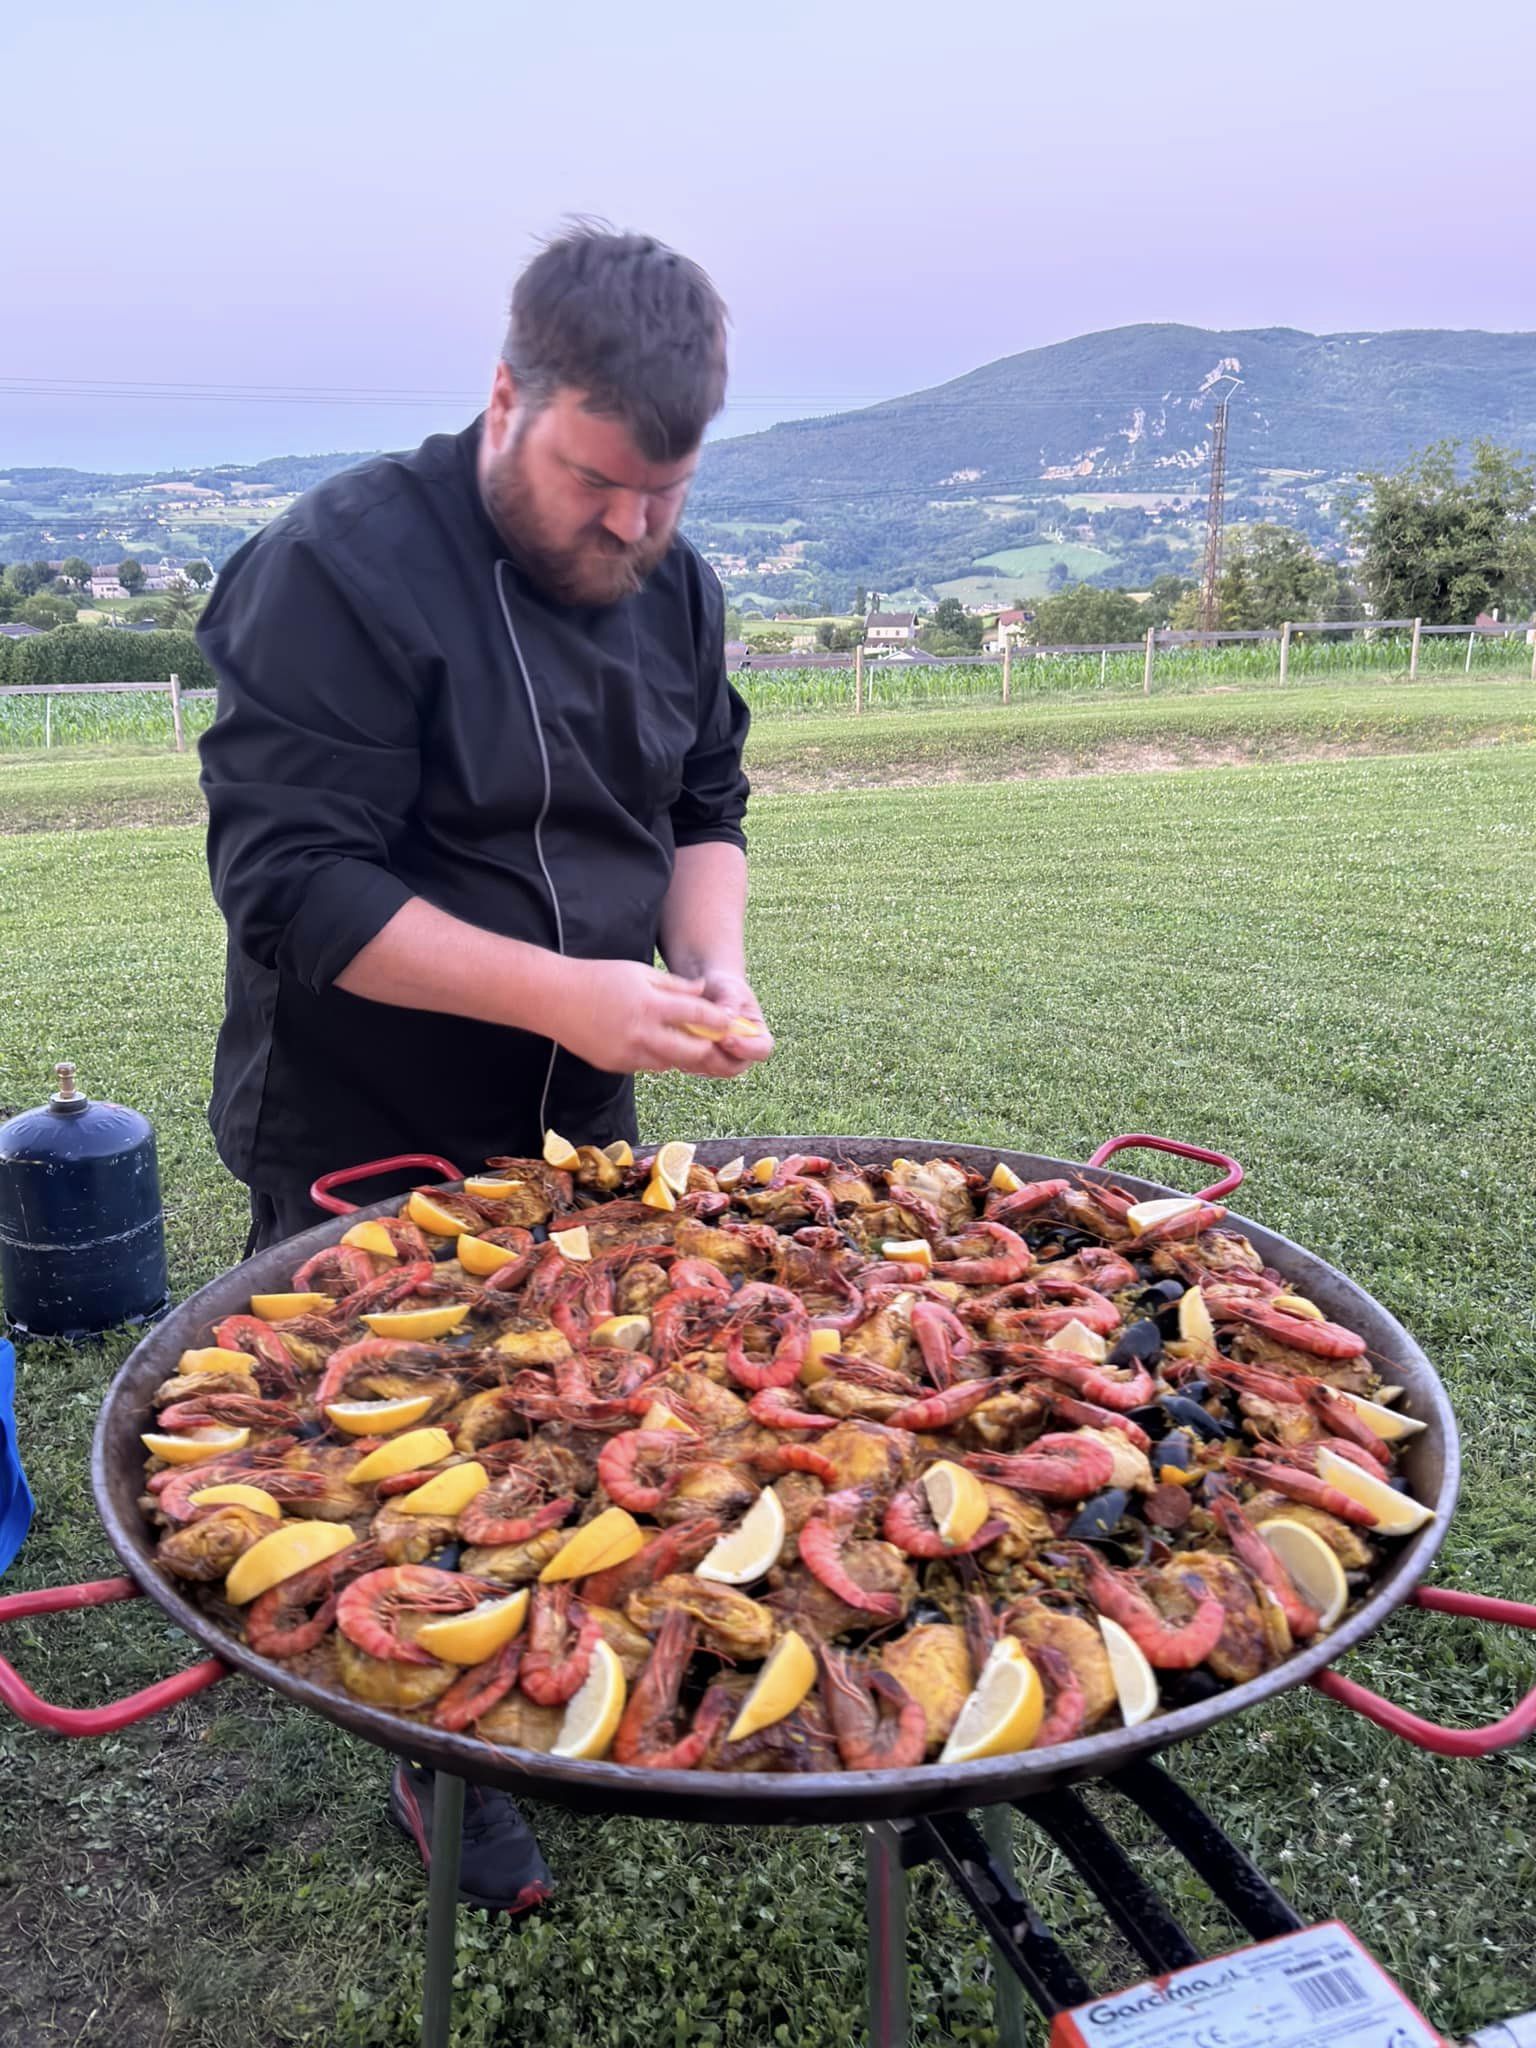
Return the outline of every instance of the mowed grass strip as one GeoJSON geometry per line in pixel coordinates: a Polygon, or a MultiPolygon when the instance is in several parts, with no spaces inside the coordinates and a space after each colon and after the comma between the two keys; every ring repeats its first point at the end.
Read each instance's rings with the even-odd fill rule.
{"type": "MultiPolygon", "coordinates": [[[[1462,1424],[1467,1481],[1438,1575],[1443,1582],[1528,1597],[1536,1511],[1529,1475],[1536,1411],[1529,1244],[1536,1199],[1536,947],[1529,922],[1536,833],[1536,746],[1471,753],[910,792],[769,798],[756,808],[752,944],[757,987],[780,1040],[775,1060],[739,1083],[647,1082],[641,1112],[650,1138],[777,1130],[949,1137],[1079,1158],[1111,1131],[1152,1128],[1226,1147],[1251,1168],[1238,1206],[1342,1265],[1408,1323],[1446,1378],[1462,1424]]],[[[210,2048],[308,2041],[395,2048],[414,2042],[425,1896],[414,1856],[383,1823],[383,1757],[241,1680],[105,1743],[60,1744],[0,1719],[6,1781],[26,1788],[0,1812],[8,1970],[0,1984],[0,2038],[210,2048]]],[[[862,2027],[863,1891],[857,1831],[757,1836],[534,1811],[562,1890],[548,1913],[518,1929],[461,1914],[458,2048],[508,2041],[842,2044],[862,2027]]],[[[1462,1764],[1431,1760],[1306,1693],[1288,1695],[1173,1754],[1172,1765],[1310,1917],[1344,1916],[1440,2026],[1455,2033],[1536,2003],[1528,1924],[1536,1872],[1536,1769],[1529,1754],[1462,1764]]],[[[75,1057],[85,1087],[141,1107],[159,1126],[176,1287],[181,1294],[238,1258],[244,1217],[202,1125],[222,963],[195,830],[19,837],[0,843],[0,1100],[38,1101],[55,1058],[75,1057]]],[[[24,1354],[21,1424],[41,1515],[8,1587],[112,1572],[85,1476],[93,1412],[127,1340],[24,1354]]],[[[1491,1719],[1536,1681],[1533,1646],[1511,1633],[1414,1614],[1392,1621],[1346,1668],[1420,1712],[1455,1723],[1491,1719]]],[[[55,1696],[81,1704],[141,1685],[195,1653],[139,1605],[12,1627],[5,1651],[55,1696]]],[[[916,2039],[929,2044],[990,2040],[986,1950],[930,1873],[916,1882],[911,1953],[916,2039]]],[[[1051,1851],[1020,1829],[1020,1878],[1100,1987],[1141,1975],[1051,1851]]],[[[1181,1864],[1096,1793],[1195,1934],[1214,1948],[1238,1937],[1181,1864]]]]}
{"type": "MultiPolygon", "coordinates": [[[[1191,766],[1444,749],[1536,740],[1536,688],[1516,678],[1498,682],[1407,684],[1358,683],[1075,703],[1031,701],[916,711],[755,719],[749,742],[748,767],[759,794],[1064,776],[1191,766]]],[[[196,823],[204,816],[195,755],[79,751],[0,755],[0,833],[196,823]]]]}

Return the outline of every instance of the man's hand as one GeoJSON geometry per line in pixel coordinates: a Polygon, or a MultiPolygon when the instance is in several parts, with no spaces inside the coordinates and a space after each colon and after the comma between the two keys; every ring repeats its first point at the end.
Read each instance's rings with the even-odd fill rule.
{"type": "Polygon", "coordinates": [[[764,1026],[761,1037],[731,1038],[731,1024],[742,1018],[760,1021],[760,1012],[748,986],[741,978],[707,976],[690,981],[632,961],[563,960],[553,1012],[541,1028],[572,1053],[598,1069],[615,1073],[678,1070],[716,1078],[733,1078],[754,1060],[768,1057],[773,1043],[764,1026]]]}

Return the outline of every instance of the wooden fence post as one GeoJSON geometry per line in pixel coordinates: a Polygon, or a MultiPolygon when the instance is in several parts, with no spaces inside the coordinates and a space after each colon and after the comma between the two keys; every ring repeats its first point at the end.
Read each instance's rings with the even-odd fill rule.
{"type": "Polygon", "coordinates": [[[863,662],[862,645],[855,647],[855,683],[854,708],[856,716],[862,714],[863,706],[863,662]]]}
{"type": "Polygon", "coordinates": [[[1155,627],[1149,627],[1146,634],[1143,693],[1150,696],[1154,664],[1155,627]]]}
{"type": "Polygon", "coordinates": [[[1422,618],[1416,617],[1413,622],[1409,680],[1417,679],[1421,639],[1422,618]]]}
{"type": "Polygon", "coordinates": [[[1288,673],[1292,626],[1290,620],[1283,623],[1281,632],[1279,681],[1282,686],[1288,682],[1288,673]]]}
{"type": "Polygon", "coordinates": [[[1010,701],[1011,675],[1011,641],[1005,637],[1003,649],[1002,674],[1002,703],[1006,707],[1010,701]]]}
{"type": "Polygon", "coordinates": [[[51,695],[45,695],[44,699],[45,711],[45,748],[51,748],[52,722],[52,707],[53,699],[51,695]]]}
{"type": "Polygon", "coordinates": [[[1536,684],[1536,626],[1534,624],[1529,636],[1532,648],[1531,681],[1536,684]]]}
{"type": "Polygon", "coordinates": [[[1472,656],[1476,638],[1476,627],[1469,628],[1467,652],[1464,673],[1469,674],[1472,663],[1472,656]]]}
{"type": "Polygon", "coordinates": [[[1107,647],[1101,650],[1101,688],[1107,683],[1107,647]]]}
{"type": "Polygon", "coordinates": [[[173,673],[169,680],[169,691],[175,751],[181,753],[185,751],[185,741],[179,677],[173,673]]]}

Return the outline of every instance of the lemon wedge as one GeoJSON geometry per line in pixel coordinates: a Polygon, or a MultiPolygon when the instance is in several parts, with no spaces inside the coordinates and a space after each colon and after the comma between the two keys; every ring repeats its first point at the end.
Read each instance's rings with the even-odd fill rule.
{"type": "Polygon", "coordinates": [[[677,1208],[677,1198],[672,1189],[659,1177],[653,1176],[640,1196],[641,1203],[662,1212],[671,1212],[677,1208]]]}
{"type": "Polygon", "coordinates": [[[588,1228],[584,1225],[578,1225],[561,1231],[550,1233],[549,1242],[557,1247],[564,1257],[573,1261],[587,1261],[593,1256],[588,1228]]]}
{"type": "Polygon", "coordinates": [[[995,1166],[989,1180],[989,1186],[995,1191],[1006,1194],[1018,1193],[1025,1184],[1004,1162],[999,1161],[995,1166]]]}
{"type": "Polygon", "coordinates": [[[1047,1340],[1046,1348],[1100,1364],[1107,1358],[1108,1347],[1103,1336],[1091,1330],[1074,1317],[1047,1340]]]}
{"type": "Polygon", "coordinates": [[[990,1505],[980,1480],[964,1466],[950,1460],[941,1460],[924,1470],[921,1482],[940,1534],[946,1543],[957,1545],[968,1543],[987,1520],[990,1505]]]}
{"type": "Polygon", "coordinates": [[[491,1483],[489,1475],[479,1461],[473,1461],[449,1467],[395,1501],[394,1506],[404,1513],[455,1516],[491,1483]]]}
{"type": "Polygon", "coordinates": [[[738,1587],[763,1578],[780,1557],[787,1533],[783,1506],[772,1486],[764,1488],[737,1528],[720,1537],[695,1570],[697,1576],[724,1585],[738,1587]]]}
{"type": "Polygon", "coordinates": [[[1401,1413],[1376,1401],[1339,1389],[1335,1389],[1350,1404],[1376,1435],[1385,1441],[1394,1442],[1419,1434],[1428,1427],[1426,1423],[1401,1413]]]}
{"type": "Polygon", "coordinates": [[[609,1643],[601,1637],[595,1645],[587,1677],[568,1703],[551,1755],[580,1760],[595,1760],[607,1755],[625,1709],[627,1690],[622,1664],[609,1643]]]}
{"type": "Polygon", "coordinates": [[[693,1144],[682,1141],[670,1141],[659,1148],[652,1163],[652,1177],[661,1179],[677,1196],[687,1192],[689,1172],[693,1163],[696,1149],[693,1144]]]}
{"type": "Polygon", "coordinates": [[[690,1426],[659,1400],[653,1400],[639,1425],[642,1430],[671,1430],[688,1434],[695,1434],[690,1426]]]}
{"type": "Polygon", "coordinates": [[[428,1342],[450,1333],[459,1327],[469,1314],[469,1304],[455,1303],[420,1309],[391,1311],[365,1315],[361,1318],[375,1337],[428,1342]]]}
{"type": "Polygon", "coordinates": [[[1178,1301],[1178,1323],[1180,1339],[1185,1342],[1209,1345],[1215,1344],[1215,1328],[1201,1288],[1197,1286],[1187,1289],[1178,1301]]]}
{"type": "Polygon", "coordinates": [[[1197,1197],[1175,1196],[1138,1202],[1130,1206],[1126,1212],[1126,1220],[1133,1235],[1139,1235],[1156,1226],[1193,1213],[1202,1206],[1197,1197]]]}
{"type": "Polygon", "coordinates": [[[277,1519],[281,1519],[281,1507],[271,1495],[255,1485],[232,1482],[205,1488],[189,1496],[190,1504],[197,1506],[214,1505],[240,1505],[277,1519]]]}
{"type": "Polygon", "coordinates": [[[407,1218],[429,1235],[457,1238],[464,1228],[464,1220],[437,1202],[425,1191],[417,1190],[410,1195],[406,1209],[407,1218]]]}
{"type": "Polygon", "coordinates": [[[744,1156],[738,1155],[715,1171],[715,1177],[718,1188],[729,1192],[739,1186],[746,1173],[744,1156]]]}
{"type": "Polygon", "coordinates": [[[607,1318],[592,1328],[588,1341],[592,1346],[613,1347],[634,1351],[643,1349],[651,1334],[651,1318],[642,1314],[621,1314],[607,1318]]]}
{"type": "Polygon", "coordinates": [[[445,1429],[433,1426],[393,1435],[388,1442],[365,1454],[345,1475],[349,1484],[373,1484],[380,1480],[437,1464],[453,1453],[453,1440],[445,1429]]]}
{"type": "Polygon", "coordinates": [[[398,1251],[378,1219],[368,1219],[353,1225],[344,1234],[340,1241],[344,1245],[360,1249],[370,1254],[391,1259],[398,1259],[398,1251]]]}
{"type": "Polygon", "coordinates": [[[415,1640],[433,1656],[455,1665],[472,1666],[492,1656],[519,1633],[525,1623],[531,1592],[526,1585],[506,1597],[483,1602],[466,1614],[447,1616],[417,1628],[415,1640]]]}
{"type": "Polygon", "coordinates": [[[627,1561],[637,1553],[646,1540],[645,1532],[627,1511],[616,1506],[608,1508],[577,1530],[539,1573],[540,1583],[552,1583],[577,1578],[627,1561]]]}
{"type": "Polygon", "coordinates": [[[798,1373],[799,1384],[809,1387],[828,1376],[830,1369],[824,1362],[827,1356],[838,1351],[842,1342],[841,1333],[835,1330],[813,1328],[808,1337],[805,1357],[798,1373]]]}
{"type": "Polygon", "coordinates": [[[804,1701],[816,1680],[816,1665],[813,1652],[798,1632],[790,1629],[774,1648],[730,1728],[727,1739],[736,1742],[786,1718],[804,1701]]]}
{"type": "Polygon", "coordinates": [[[497,1201],[508,1199],[523,1183],[516,1180],[489,1176],[467,1178],[463,1184],[465,1194],[481,1199],[497,1201]]]}
{"type": "Polygon", "coordinates": [[[301,1315],[321,1312],[334,1306],[334,1298],[318,1292],[258,1294],[251,1297],[250,1310],[253,1315],[264,1321],[282,1321],[301,1315]]]}
{"type": "Polygon", "coordinates": [[[462,1270],[475,1277],[486,1277],[521,1255],[510,1248],[493,1244],[469,1234],[462,1234],[457,1238],[456,1257],[462,1270]]]}
{"type": "Polygon", "coordinates": [[[767,1185],[772,1179],[780,1163],[777,1157],[770,1155],[756,1160],[747,1171],[751,1179],[759,1185],[767,1185]]]}
{"type": "Polygon", "coordinates": [[[619,1139],[609,1143],[602,1148],[605,1156],[615,1165],[621,1168],[632,1166],[634,1162],[632,1148],[627,1140],[619,1139]]]}
{"type": "Polygon", "coordinates": [[[205,1373],[242,1372],[252,1373],[258,1361],[252,1354],[210,1346],[190,1349],[180,1353],[176,1368],[178,1376],[205,1373]]]}
{"type": "Polygon", "coordinates": [[[1310,1299],[1284,1290],[1272,1296],[1269,1305],[1279,1311],[1304,1320],[1320,1321],[1325,1320],[1323,1311],[1310,1299]]]}
{"type": "Polygon", "coordinates": [[[225,1579],[225,1598],[234,1606],[244,1605],[283,1580],[309,1568],[351,1546],[355,1540],[352,1531],[344,1525],[314,1520],[293,1520],[262,1537],[233,1563],[225,1579]]]}
{"type": "Polygon", "coordinates": [[[573,1170],[578,1163],[578,1149],[551,1128],[545,1132],[541,1156],[549,1166],[562,1170],[573,1170]]]}
{"type": "Polygon", "coordinates": [[[917,1264],[930,1271],[933,1264],[933,1253],[931,1244],[924,1237],[905,1240],[886,1239],[881,1246],[884,1259],[917,1264]]]}
{"type": "Polygon", "coordinates": [[[328,1405],[325,1412],[331,1423],[346,1434],[357,1436],[388,1435],[421,1421],[432,1406],[435,1398],[431,1393],[389,1399],[337,1402],[328,1405]]]}
{"type": "Polygon", "coordinates": [[[1160,1698],[1155,1674],[1146,1656],[1121,1624],[1107,1617],[1100,1616],[1099,1626],[1109,1660],[1123,1723],[1128,1728],[1138,1726],[1158,1710],[1160,1698]]]}
{"type": "Polygon", "coordinates": [[[1038,1733],[1045,1711],[1044,1690],[1037,1671],[1016,1639],[1005,1635],[992,1648],[977,1684],[963,1706],[939,1760],[943,1763],[962,1763],[1028,1749],[1038,1733]]]}
{"type": "Polygon", "coordinates": [[[251,1433],[248,1426],[233,1427],[210,1426],[174,1434],[142,1433],[141,1440],[149,1452],[170,1464],[194,1464],[246,1448],[251,1433]]]}
{"type": "Polygon", "coordinates": [[[1329,1630],[1338,1622],[1348,1604],[1349,1592],[1344,1570],[1334,1551],[1309,1525],[1279,1515],[1259,1526],[1258,1532],[1286,1570],[1301,1598],[1318,1612],[1320,1630],[1329,1630]]]}
{"type": "Polygon", "coordinates": [[[1370,1510],[1374,1517],[1373,1527],[1377,1533],[1393,1536],[1405,1536],[1416,1531],[1434,1518],[1434,1510],[1408,1496],[1399,1493],[1383,1480],[1378,1478],[1320,1444],[1316,1453],[1316,1472],[1318,1477],[1370,1510]]]}

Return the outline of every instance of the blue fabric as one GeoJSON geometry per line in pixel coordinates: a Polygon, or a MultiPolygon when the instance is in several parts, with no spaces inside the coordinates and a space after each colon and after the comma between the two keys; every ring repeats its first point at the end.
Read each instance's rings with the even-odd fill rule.
{"type": "Polygon", "coordinates": [[[0,1337],[0,1574],[4,1573],[19,1552],[31,1523],[35,1505],[21,1464],[14,1415],[15,1355],[11,1343],[0,1337]]]}

